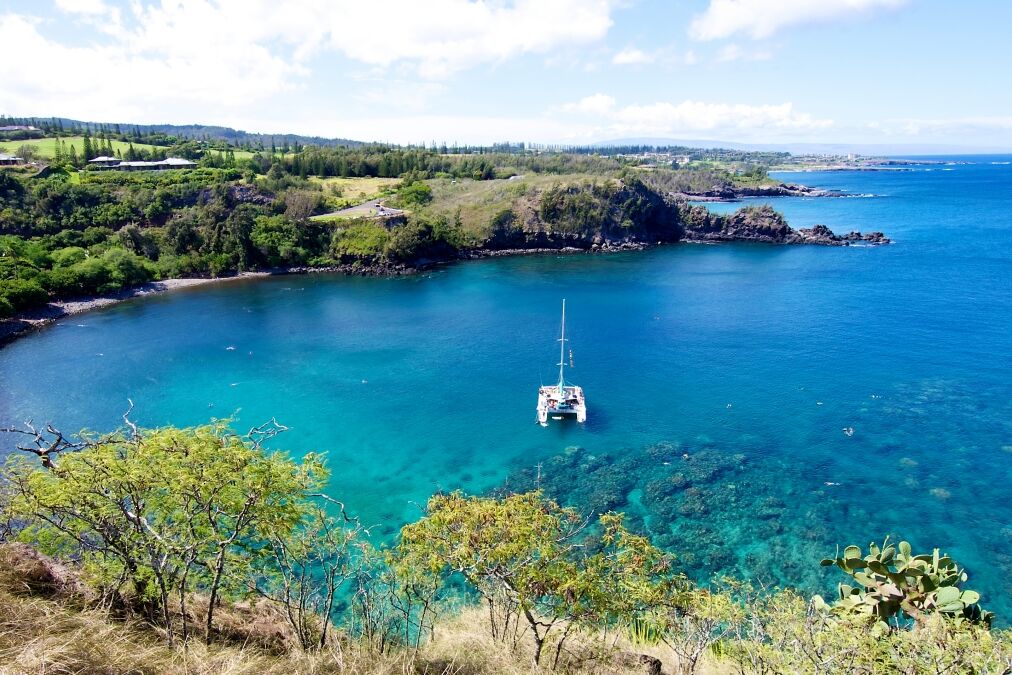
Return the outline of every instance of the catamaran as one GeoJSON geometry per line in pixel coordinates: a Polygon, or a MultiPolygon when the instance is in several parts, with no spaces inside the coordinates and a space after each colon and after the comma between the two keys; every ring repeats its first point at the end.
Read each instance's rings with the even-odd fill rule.
{"type": "MultiPolygon", "coordinates": [[[[537,409],[537,421],[542,426],[547,426],[549,417],[559,421],[565,417],[575,417],[578,423],[586,422],[586,406],[582,387],[566,383],[564,374],[565,362],[565,344],[567,340],[565,336],[565,299],[562,303],[562,318],[560,344],[559,378],[557,384],[548,386],[542,385],[539,390],[537,409]]],[[[570,350],[570,362],[573,354],[570,350]]]]}

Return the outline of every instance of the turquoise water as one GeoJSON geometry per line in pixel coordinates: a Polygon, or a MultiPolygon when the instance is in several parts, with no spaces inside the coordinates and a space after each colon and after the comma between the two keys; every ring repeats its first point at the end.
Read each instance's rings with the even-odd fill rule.
{"type": "Polygon", "coordinates": [[[840,579],[817,563],[840,545],[899,535],[919,546],[941,546],[967,567],[987,605],[1012,617],[1012,383],[1012,166],[977,157],[964,164],[915,170],[787,175],[789,179],[875,197],[835,199],[779,199],[772,202],[797,227],[822,222],[838,231],[882,229],[897,242],[892,247],[864,248],[681,245],[607,256],[544,256],[469,262],[404,279],[358,279],[322,275],[233,282],[147,298],[76,317],[0,349],[0,421],[51,421],[63,429],[116,427],[130,397],[142,425],[194,424],[236,413],[241,430],[274,417],[292,429],[274,443],[292,451],[327,450],[333,473],[331,492],[385,536],[417,515],[432,491],[460,488],[470,492],[530,486],[540,463],[543,487],[565,501],[586,510],[612,508],[629,512],[632,523],[681,556],[683,568],[702,580],[717,572],[825,592],[840,579]],[[559,304],[566,297],[575,365],[570,378],[586,390],[591,418],[585,426],[533,423],[537,386],[554,378],[559,304]]]}

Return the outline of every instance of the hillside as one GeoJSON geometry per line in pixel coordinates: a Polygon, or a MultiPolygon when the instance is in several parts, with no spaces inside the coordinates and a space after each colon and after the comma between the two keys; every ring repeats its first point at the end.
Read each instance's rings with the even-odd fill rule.
{"type": "Polygon", "coordinates": [[[138,124],[134,123],[87,121],[58,117],[51,118],[0,118],[4,123],[15,124],[30,124],[46,131],[57,129],[71,129],[99,133],[107,130],[118,129],[122,133],[145,135],[169,136],[184,139],[211,141],[221,141],[237,147],[257,146],[267,148],[273,144],[295,146],[299,145],[356,147],[364,142],[347,139],[300,135],[291,133],[253,133],[222,126],[195,124],[182,125],[168,124],[138,124]]]}
{"type": "Polygon", "coordinates": [[[580,512],[546,497],[541,490],[468,496],[460,492],[433,494],[418,519],[396,530],[390,541],[380,541],[341,504],[319,492],[330,476],[323,456],[310,453],[299,460],[259,447],[284,428],[268,423],[241,437],[220,420],[201,427],[140,429],[124,414],[128,428],[104,435],[64,436],[51,427],[41,433],[29,425],[6,430],[40,442],[0,466],[0,664],[17,672],[380,673],[668,673],[705,675],[816,672],[828,675],[863,673],[1007,673],[1012,664],[1010,632],[991,628],[994,615],[983,608],[962,567],[938,550],[916,555],[907,541],[848,547],[822,563],[824,573],[844,580],[836,598],[806,597],[790,589],[756,588],[729,578],[698,586],[686,576],[676,557],[627,527],[625,515],[609,511],[580,512]]]}

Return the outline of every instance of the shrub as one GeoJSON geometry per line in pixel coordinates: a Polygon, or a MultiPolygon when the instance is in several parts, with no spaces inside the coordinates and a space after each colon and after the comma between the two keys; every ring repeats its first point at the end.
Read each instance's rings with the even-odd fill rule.
{"type": "Polygon", "coordinates": [[[8,313],[33,309],[45,305],[48,299],[48,295],[44,288],[35,280],[15,279],[0,280],[0,296],[11,309],[8,313]]]}

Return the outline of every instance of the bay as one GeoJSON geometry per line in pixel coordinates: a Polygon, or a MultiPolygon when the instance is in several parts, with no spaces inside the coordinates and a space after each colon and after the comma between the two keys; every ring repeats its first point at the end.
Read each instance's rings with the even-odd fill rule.
{"type": "MultiPolygon", "coordinates": [[[[966,566],[985,606],[1012,616],[1012,246],[1012,166],[996,156],[953,158],[903,171],[785,174],[781,178],[866,196],[828,199],[782,198],[770,202],[797,228],[823,223],[838,232],[882,230],[896,242],[886,247],[797,247],[683,244],[621,254],[502,258],[456,264],[409,278],[367,279],[320,275],[271,278],[178,291],[71,318],[0,349],[0,422],[52,422],[63,430],[115,428],[131,398],[141,425],[189,425],[229,416],[240,431],[274,418],[291,429],[273,442],[295,455],[326,450],[333,475],[329,491],[386,539],[419,514],[434,490],[486,491],[502,486],[525,489],[537,481],[558,497],[583,509],[610,508],[628,512],[631,524],[680,555],[682,567],[701,580],[724,574],[830,593],[839,576],[817,564],[844,545],[894,535],[923,548],[939,546],[966,566]],[[566,297],[574,365],[568,378],[586,389],[588,424],[534,424],[537,386],[554,380],[560,303],[566,297]]],[[[738,208],[742,204],[713,204],[714,211],[738,208]]]]}

